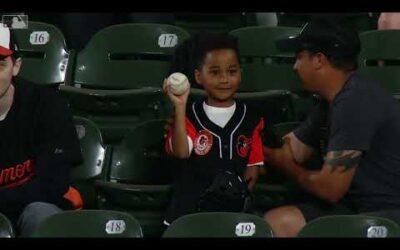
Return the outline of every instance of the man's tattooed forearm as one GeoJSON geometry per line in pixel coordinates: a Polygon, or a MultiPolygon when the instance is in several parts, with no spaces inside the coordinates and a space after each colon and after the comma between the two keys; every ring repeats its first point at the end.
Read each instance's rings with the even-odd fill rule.
{"type": "Polygon", "coordinates": [[[344,171],[345,171],[356,166],[360,161],[363,154],[359,151],[333,151],[331,156],[326,160],[326,163],[332,166],[332,171],[338,167],[344,167],[344,171]]]}

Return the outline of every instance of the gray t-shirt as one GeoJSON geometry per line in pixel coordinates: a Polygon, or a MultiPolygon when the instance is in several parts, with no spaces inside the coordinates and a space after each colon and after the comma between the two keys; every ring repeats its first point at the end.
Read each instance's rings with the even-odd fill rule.
{"type": "Polygon", "coordinates": [[[387,93],[377,84],[355,72],[348,80],[330,105],[325,101],[316,106],[307,119],[294,132],[297,138],[306,144],[318,150],[323,154],[330,151],[351,150],[358,150],[363,151],[363,157],[357,169],[348,193],[342,200],[349,206],[361,212],[373,211],[385,209],[400,209],[400,105],[391,95],[387,93]]]}

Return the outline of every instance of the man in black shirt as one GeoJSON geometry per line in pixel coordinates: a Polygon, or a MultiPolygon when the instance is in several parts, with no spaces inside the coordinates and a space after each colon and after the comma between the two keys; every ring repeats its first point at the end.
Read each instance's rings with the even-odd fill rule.
{"type": "Polygon", "coordinates": [[[306,24],[299,36],[278,41],[277,46],[283,50],[296,52],[296,61],[294,68],[298,73],[305,89],[319,94],[324,100],[310,114],[307,120],[295,130],[284,137],[284,145],[278,149],[264,148],[266,162],[292,177],[303,189],[314,197],[311,201],[276,208],[269,211],[263,217],[271,225],[276,236],[295,236],[306,223],[315,218],[328,215],[341,214],[367,213],[388,218],[400,223],[400,150],[398,144],[400,137],[400,110],[399,105],[394,98],[375,83],[357,73],[357,60],[360,49],[360,41],[356,32],[332,20],[320,18],[306,24]],[[308,169],[304,166],[313,155],[320,153],[324,158],[324,163],[319,170],[308,169]]]}
{"type": "Polygon", "coordinates": [[[16,77],[20,69],[22,61],[18,54],[18,48],[10,29],[6,28],[0,22],[0,150],[1,154],[0,161],[0,212],[7,216],[16,227],[18,235],[25,236],[30,236],[41,221],[63,209],[71,209],[81,201],[79,194],[73,189],[69,187],[69,170],[72,165],[81,161],[81,154],[79,144],[71,115],[66,104],[53,89],[24,81],[16,77]]]}

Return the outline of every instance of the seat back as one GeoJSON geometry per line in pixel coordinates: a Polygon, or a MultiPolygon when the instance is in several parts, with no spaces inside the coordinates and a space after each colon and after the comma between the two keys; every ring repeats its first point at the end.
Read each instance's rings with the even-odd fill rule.
{"type": "Polygon", "coordinates": [[[188,14],[182,13],[175,15],[175,25],[183,28],[191,33],[192,35],[204,32],[220,33],[221,32],[229,32],[230,30],[242,27],[256,25],[257,21],[255,13],[238,12],[240,13],[192,13],[188,14]]]}
{"type": "Polygon", "coordinates": [[[10,238],[15,237],[15,234],[12,223],[11,222],[6,216],[0,213],[0,238],[10,238]]]}
{"type": "Polygon", "coordinates": [[[400,93],[400,49],[397,47],[400,42],[400,30],[377,30],[360,33],[360,37],[362,48],[360,55],[360,71],[378,82],[384,88],[392,94],[396,94],[400,93]]]}
{"type": "Polygon", "coordinates": [[[163,24],[154,24],[129,23],[110,26],[101,30],[94,35],[84,49],[78,54],[72,83],[78,86],[101,89],[125,89],[138,88],[147,86],[158,87],[162,86],[163,79],[167,76],[170,65],[170,61],[176,45],[189,37],[189,34],[184,30],[175,26],[163,24]]]}
{"type": "Polygon", "coordinates": [[[123,138],[120,144],[114,146],[111,159],[110,180],[113,181],[125,183],[146,185],[147,184],[166,184],[170,183],[170,172],[166,163],[164,143],[164,130],[165,120],[150,120],[137,125],[123,138]]]}
{"type": "MultiPolygon", "coordinates": [[[[328,15],[337,20],[341,19],[346,22],[346,24],[350,26],[357,31],[361,32],[369,30],[373,30],[377,28],[377,16],[373,13],[360,12],[356,13],[333,13],[328,15]]],[[[278,12],[277,15],[278,22],[278,26],[303,27],[306,23],[311,21],[313,19],[318,16],[327,16],[327,13],[320,14],[312,13],[298,13],[278,12]]]]}
{"type": "Polygon", "coordinates": [[[66,211],[58,213],[48,218],[42,222],[33,234],[34,237],[120,237],[130,237],[139,238],[143,236],[141,227],[139,223],[134,217],[127,213],[109,210],[82,210],[78,211],[66,211]]]}
{"type": "Polygon", "coordinates": [[[227,238],[242,237],[263,237],[268,238],[272,237],[272,231],[268,224],[260,217],[250,214],[226,212],[208,212],[206,213],[199,213],[186,215],[177,219],[167,228],[162,237],[223,237],[227,238]]]}
{"type": "Polygon", "coordinates": [[[55,85],[64,83],[66,73],[68,64],[70,61],[70,54],[67,48],[64,36],[63,34],[56,26],[46,23],[30,21],[27,29],[15,29],[15,35],[23,60],[19,76],[25,79],[42,84],[55,85]]]}
{"type": "Polygon", "coordinates": [[[95,123],[88,119],[83,117],[74,116],[74,121],[81,148],[83,158],[83,162],[79,165],[72,168],[71,175],[72,184],[79,192],[83,200],[83,207],[86,209],[93,209],[98,207],[97,197],[97,193],[93,182],[98,179],[104,179],[107,173],[107,167],[109,164],[109,160],[110,148],[103,144],[102,136],[99,129],[95,123]]]}
{"type": "Polygon", "coordinates": [[[298,234],[298,237],[364,237],[371,238],[400,237],[400,227],[394,222],[388,219],[384,218],[366,215],[336,215],[334,216],[329,216],[318,218],[307,223],[298,234]]]}
{"type": "Polygon", "coordinates": [[[242,73],[242,81],[240,87],[240,91],[248,92],[255,91],[280,90],[301,91],[301,85],[297,74],[293,69],[293,65],[295,61],[295,57],[294,53],[284,53],[278,50],[276,46],[276,40],[299,34],[300,29],[291,27],[277,27],[256,26],[241,28],[231,31],[230,34],[238,38],[239,47],[241,59],[242,73]]]}
{"type": "Polygon", "coordinates": [[[72,180],[84,180],[94,178],[98,178],[102,173],[105,169],[107,163],[106,160],[106,151],[107,147],[103,145],[102,135],[97,125],[92,121],[84,117],[74,116],[74,122],[78,137],[80,142],[81,150],[83,156],[83,160],[82,164],[72,169],[72,180]]]}

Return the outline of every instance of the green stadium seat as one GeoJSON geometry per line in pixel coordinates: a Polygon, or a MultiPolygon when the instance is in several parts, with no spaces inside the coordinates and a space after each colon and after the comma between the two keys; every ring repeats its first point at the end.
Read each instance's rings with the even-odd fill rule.
{"type": "Polygon", "coordinates": [[[293,68],[293,64],[295,61],[295,57],[294,53],[284,53],[278,50],[275,43],[277,39],[283,38],[299,34],[301,29],[290,27],[275,27],[256,26],[240,28],[232,31],[229,33],[238,39],[243,71],[240,92],[248,92],[274,90],[280,90],[297,91],[301,90],[300,80],[293,68]]]}
{"type": "Polygon", "coordinates": [[[216,237],[220,238],[251,237],[272,238],[272,231],[268,224],[260,217],[250,214],[226,212],[208,212],[206,213],[199,213],[186,215],[177,219],[167,228],[162,237],[177,237],[181,238],[186,237],[194,237],[211,238],[216,237]]]}
{"type": "Polygon", "coordinates": [[[145,236],[160,236],[162,228],[163,214],[169,202],[171,193],[171,185],[170,158],[165,156],[164,139],[163,135],[164,131],[165,120],[150,120],[142,123],[133,128],[123,139],[120,144],[114,146],[111,158],[111,165],[109,177],[108,181],[96,181],[96,185],[100,196],[100,208],[127,211],[136,217],[140,222],[143,228],[145,236]]]}
{"type": "Polygon", "coordinates": [[[139,238],[143,237],[141,226],[135,218],[129,214],[117,211],[103,210],[81,210],[79,211],[66,211],[53,215],[41,223],[32,236],[34,237],[110,237],[123,238],[128,237],[135,238],[139,238]]]}
{"type": "Polygon", "coordinates": [[[15,36],[18,43],[23,62],[19,75],[20,77],[30,81],[48,85],[55,85],[64,84],[68,65],[71,60],[73,53],[68,51],[63,33],[55,26],[50,24],[30,21],[27,29],[15,29],[15,36]]]}
{"type": "Polygon", "coordinates": [[[61,92],[70,102],[75,114],[82,116],[89,117],[99,125],[106,143],[117,143],[129,129],[139,122],[150,119],[163,118],[168,117],[171,106],[163,94],[161,88],[164,79],[168,73],[172,56],[176,45],[189,38],[189,34],[184,30],[175,26],[163,24],[149,24],[130,23],[110,26],[101,30],[95,34],[83,50],[77,56],[76,61],[73,66],[73,74],[68,84],[77,88],[62,87],[61,92]]]}
{"type": "Polygon", "coordinates": [[[309,22],[310,18],[310,15],[305,13],[293,13],[281,12],[277,12],[278,26],[287,27],[296,27],[300,28],[304,26],[305,23],[309,22]]]}
{"type": "Polygon", "coordinates": [[[349,25],[357,31],[361,32],[369,30],[373,30],[377,28],[377,17],[376,13],[367,13],[363,12],[355,13],[298,13],[278,12],[277,14],[278,22],[278,26],[299,27],[303,27],[307,22],[311,21],[314,17],[327,16],[331,16],[337,19],[342,19],[346,21],[348,25],[349,25]]]}
{"type": "Polygon", "coordinates": [[[193,35],[203,32],[217,33],[226,32],[226,33],[233,29],[248,26],[253,26],[257,24],[257,19],[255,13],[239,12],[241,13],[183,13],[175,14],[175,25],[183,28],[188,31],[193,35]]]}
{"type": "Polygon", "coordinates": [[[72,169],[71,178],[74,187],[78,189],[82,197],[84,208],[89,209],[97,208],[97,194],[94,185],[94,180],[105,178],[108,164],[110,149],[109,147],[103,144],[102,137],[99,129],[95,123],[86,118],[74,116],[74,122],[80,143],[83,161],[80,165],[72,169]]]}
{"type": "Polygon", "coordinates": [[[110,180],[112,181],[124,183],[132,183],[140,185],[153,184],[166,184],[170,181],[168,173],[168,168],[165,168],[163,160],[165,156],[164,139],[164,130],[165,120],[161,119],[162,120],[150,120],[137,125],[126,135],[121,143],[113,147],[113,152],[111,158],[110,180]]]}
{"type": "MultiPolygon", "coordinates": [[[[280,103],[285,106],[291,105],[293,115],[289,120],[300,120],[304,119],[306,115],[315,103],[315,98],[309,93],[303,90],[300,79],[293,68],[295,57],[294,53],[284,53],[278,50],[276,46],[276,40],[287,37],[296,35],[300,33],[300,29],[292,27],[276,27],[257,26],[241,28],[231,31],[230,34],[238,38],[239,46],[241,57],[243,73],[240,88],[240,92],[270,91],[273,90],[288,91],[290,104],[280,103]]],[[[279,123],[288,120],[278,120],[279,123]]]]}
{"type": "Polygon", "coordinates": [[[171,113],[171,107],[160,88],[148,87],[137,89],[115,90],[105,90],[77,88],[72,86],[60,86],[61,94],[66,97],[75,115],[87,117],[98,125],[103,135],[104,143],[111,144],[120,141],[125,134],[133,127],[137,124],[143,121],[148,120],[166,117],[171,113]]]}
{"type": "Polygon", "coordinates": [[[299,233],[297,237],[352,237],[373,238],[400,237],[400,227],[394,222],[388,219],[373,216],[363,215],[336,215],[334,216],[328,216],[315,219],[307,223],[299,233]]]}
{"type": "Polygon", "coordinates": [[[10,238],[15,237],[15,234],[12,223],[11,222],[6,216],[0,213],[0,238],[10,238]]]}
{"type": "Polygon", "coordinates": [[[389,92],[399,99],[400,91],[400,52],[398,45],[400,42],[400,30],[377,30],[360,33],[360,37],[362,48],[360,55],[360,71],[375,80],[385,88],[389,92]]]}
{"type": "Polygon", "coordinates": [[[176,45],[187,39],[190,35],[184,30],[175,26],[164,24],[127,23],[109,26],[96,33],[85,47],[77,56],[72,84],[85,88],[106,89],[130,89],[144,87],[161,87],[163,80],[168,73],[172,56],[176,45]]]}
{"type": "Polygon", "coordinates": [[[248,108],[254,112],[256,112],[264,118],[265,123],[273,124],[281,122],[292,121],[295,117],[294,109],[291,100],[291,96],[289,92],[284,90],[269,90],[271,91],[247,92],[239,92],[235,94],[236,99],[245,103],[248,107],[248,108]]]}

